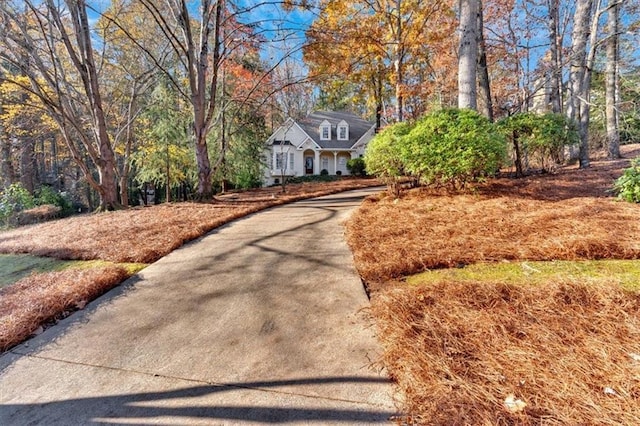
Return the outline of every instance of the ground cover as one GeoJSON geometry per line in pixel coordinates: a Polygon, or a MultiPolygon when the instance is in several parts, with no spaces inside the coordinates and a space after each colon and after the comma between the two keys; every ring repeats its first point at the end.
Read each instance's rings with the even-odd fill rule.
{"type": "Polygon", "coordinates": [[[45,272],[61,270],[67,268],[75,263],[71,261],[63,261],[51,258],[41,257],[22,254],[20,255],[0,255],[0,288],[10,285],[23,278],[30,275],[34,272],[45,272]]]}
{"type": "Polygon", "coordinates": [[[280,187],[266,188],[243,192],[233,192],[218,196],[210,203],[176,203],[97,214],[77,216],[0,232],[0,253],[18,254],[25,253],[52,258],[48,260],[21,259],[23,263],[34,262],[32,270],[24,265],[20,268],[23,278],[15,281],[14,267],[0,262],[0,276],[15,283],[0,289],[0,352],[6,350],[74,311],[120,283],[144,266],[157,260],[188,241],[192,240],[225,223],[262,209],[292,201],[363,187],[378,185],[374,179],[345,179],[332,182],[315,182],[287,185],[287,191],[283,194],[280,187]],[[92,261],[79,264],[60,263],[52,259],[92,261]],[[38,273],[38,265],[49,272],[38,273]]]}
{"type": "Polygon", "coordinates": [[[417,286],[439,284],[449,282],[471,283],[484,282],[497,282],[516,285],[528,284],[541,285],[552,281],[557,282],[581,279],[585,282],[596,282],[609,281],[625,289],[633,291],[640,290],[640,260],[616,260],[604,259],[602,260],[565,261],[534,261],[512,262],[480,263],[468,265],[463,268],[450,268],[430,270],[406,278],[405,282],[412,286],[417,286]]]}
{"type": "Polygon", "coordinates": [[[404,416],[398,421],[407,424],[640,424],[640,389],[637,379],[640,372],[640,298],[637,293],[640,252],[640,206],[614,200],[610,191],[613,181],[639,152],[640,145],[622,147],[627,159],[613,162],[594,161],[590,170],[579,170],[574,166],[559,169],[556,174],[530,176],[523,179],[500,178],[476,187],[473,193],[462,194],[431,190],[413,190],[398,199],[381,195],[368,200],[351,216],[347,235],[356,263],[372,294],[372,310],[385,351],[381,363],[397,383],[404,416]]]}

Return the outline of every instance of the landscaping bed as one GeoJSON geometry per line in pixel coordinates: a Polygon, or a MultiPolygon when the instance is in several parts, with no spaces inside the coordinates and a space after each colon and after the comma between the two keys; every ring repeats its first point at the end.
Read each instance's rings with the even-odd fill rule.
{"type": "Polygon", "coordinates": [[[624,161],[594,161],[588,170],[579,170],[575,165],[559,169],[555,174],[535,174],[522,179],[497,178],[463,193],[429,189],[411,189],[398,198],[382,195],[368,199],[352,216],[348,226],[348,238],[357,267],[370,289],[373,315],[384,350],[380,363],[396,382],[402,415],[397,422],[404,424],[640,424],[640,299],[638,295],[640,259],[640,206],[614,199],[610,187],[633,157],[640,155],[640,145],[623,146],[624,161]],[[462,275],[465,269],[482,271],[462,275]],[[619,263],[611,259],[628,259],[619,263]]]}

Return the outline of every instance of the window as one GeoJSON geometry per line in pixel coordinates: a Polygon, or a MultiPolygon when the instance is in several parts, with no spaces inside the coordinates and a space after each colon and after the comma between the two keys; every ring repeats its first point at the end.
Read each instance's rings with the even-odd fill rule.
{"type": "Polygon", "coordinates": [[[324,169],[328,171],[329,167],[329,159],[327,157],[323,157],[322,160],[322,169],[324,169]]]}
{"type": "Polygon", "coordinates": [[[294,169],[294,153],[290,153],[289,156],[289,169],[293,171],[294,169]]]}
{"type": "Polygon", "coordinates": [[[337,130],[337,134],[338,140],[348,140],[349,138],[349,128],[347,123],[343,119],[338,125],[337,130]]]}
{"type": "Polygon", "coordinates": [[[346,171],[346,158],[344,157],[339,157],[338,160],[338,166],[339,170],[344,171],[346,171]]]}
{"type": "Polygon", "coordinates": [[[275,155],[275,168],[276,170],[280,170],[284,168],[285,164],[284,163],[285,153],[281,152],[276,152],[275,155]]]}
{"type": "Polygon", "coordinates": [[[324,120],[320,125],[319,129],[320,135],[320,139],[323,140],[330,140],[331,138],[331,125],[328,121],[324,120]]]}

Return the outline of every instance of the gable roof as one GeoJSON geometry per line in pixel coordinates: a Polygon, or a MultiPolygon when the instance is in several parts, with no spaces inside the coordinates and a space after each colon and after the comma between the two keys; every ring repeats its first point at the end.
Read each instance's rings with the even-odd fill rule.
{"type": "Polygon", "coordinates": [[[348,112],[315,111],[303,119],[297,121],[298,124],[304,131],[311,138],[322,148],[329,149],[350,149],[376,124],[368,121],[356,115],[348,112]],[[337,140],[336,129],[338,124],[344,120],[349,126],[349,140],[337,140]],[[326,119],[331,125],[331,140],[320,140],[319,127],[326,119]]]}

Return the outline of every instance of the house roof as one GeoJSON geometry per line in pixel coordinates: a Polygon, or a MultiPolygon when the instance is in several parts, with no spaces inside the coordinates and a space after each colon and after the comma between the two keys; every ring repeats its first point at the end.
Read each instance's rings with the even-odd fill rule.
{"type": "Polygon", "coordinates": [[[373,127],[375,123],[367,121],[356,115],[348,112],[315,111],[303,119],[297,121],[298,125],[322,148],[327,149],[349,149],[361,139],[363,135],[373,127]],[[337,136],[336,132],[337,126],[343,119],[349,126],[349,140],[337,140],[337,136]],[[320,140],[319,127],[326,119],[331,125],[331,140],[320,140]]]}

